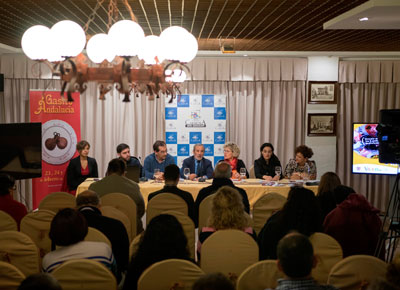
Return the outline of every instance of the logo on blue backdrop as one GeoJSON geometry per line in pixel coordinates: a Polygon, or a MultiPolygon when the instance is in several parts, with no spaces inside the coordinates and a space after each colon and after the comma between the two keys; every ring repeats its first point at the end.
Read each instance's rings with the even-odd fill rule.
{"type": "Polygon", "coordinates": [[[165,108],[165,119],[170,120],[176,120],[177,118],[177,108],[165,108]]]}
{"type": "Polygon", "coordinates": [[[224,108],[214,108],[214,119],[217,120],[226,120],[226,109],[224,108]]]}
{"type": "Polygon", "coordinates": [[[177,132],[166,132],[166,144],[177,144],[177,132]]]}
{"type": "Polygon", "coordinates": [[[224,144],[225,142],[225,132],[214,132],[214,143],[217,144],[224,144]]]}
{"type": "Polygon", "coordinates": [[[214,154],[214,144],[204,144],[205,150],[204,156],[213,156],[214,154]]]}
{"type": "Polygon", "coordinates": [[[215,156],[214,159],[214,168],[215,166],[219,161],[224,160],[224,157],[222,156],[215,156]]]}
{"type": "Polygon", "coordinates": [[[214,95],[202,95],[202,107],[214,107],[214,95]]]}
{"type": "Polygon", "coordinates": [[[189,144],[178,144],[178,150],[177,155],[180,156],[189,156],[189,144]]]}
{"type": "Polygon", "coordinates": [[[181,95],[180,98],[180,100],[178,96],[177,108],[178,107],[189,107],[189,95],[181,95]]]}
{"type": "Polygon", "coordinates": [[[201,143],[202,139],[202,132],[191,132],[188,134],[190,134],[190,138],[189,141],[190,139],[189,143],[191,144],[194,144],[201,143]]]}

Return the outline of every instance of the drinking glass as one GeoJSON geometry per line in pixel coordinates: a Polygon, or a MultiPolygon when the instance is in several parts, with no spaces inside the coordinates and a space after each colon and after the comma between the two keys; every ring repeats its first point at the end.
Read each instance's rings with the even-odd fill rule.
{"type": "Polygon", "coordinates": [[[244,168],[240,168],[240,175],[242,179],[246,178],[246,169],[244,168]]]}
{"type": "Polygon", "coordinates": [[[187,180],[190,174],[190,168],[184,168],[184,172],[183,170],[184,174],[185,178],[186,176],[186,180],[187,180]]]}
{"type": "Polygon", "coordinates": [[[156,181],[160,173],[160,169],[157,168],[155,169],[154,170],[153,176],[156,181]]]}
{"type": "Polygon", "coordinates": [[[282,171],[280,166],[276,166],[275,169],[275,174],[279,176],[279,180],[280,179],[281,173],[282,171]]]}

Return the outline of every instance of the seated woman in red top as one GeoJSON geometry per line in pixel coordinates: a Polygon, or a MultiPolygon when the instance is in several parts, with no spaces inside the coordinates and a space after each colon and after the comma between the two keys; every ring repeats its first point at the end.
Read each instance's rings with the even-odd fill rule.
{"type": "Polygon", "coordinates": [[[71,160],[68,166],[67,171],[67,182],[68,188],[71,193],[75,193],[77,188],[86,178],[93,177],[98,177],[98,168],[96,160],[94,158],[88,157],[90,145],[87,141],[81,140],[76,146],[78,153],[79,151],[79,156],[71,160]]]}
{"type": "Polygon", "coordinates": [[[238,146],[234,143],[233,142],[229,142],[224,145],[224,161],[231,165],[232,171],[232,178],[234,179],[249,178],[249,174],[246,168],[245,164],[242,160],[238,158],[240,154],[240,150],[238,146]]]}
{"type": "Polygon", "coordinates": [[[19,229],[20,222],[23,217],[27,214],[27,210],[25,206],[21,203],[13,199],[13,194],[16,189],[15,183],[15,179],[11,176],[7,174],[0,174],[0,210],[1,210],[7,213],[15,219],[19,229]]]}

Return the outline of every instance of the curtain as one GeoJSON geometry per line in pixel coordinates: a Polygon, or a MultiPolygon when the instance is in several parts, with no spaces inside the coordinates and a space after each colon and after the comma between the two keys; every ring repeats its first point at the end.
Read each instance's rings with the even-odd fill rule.
{"type": "Polygon", "coordinates": [[[381,210],[385,210],[389,197],[390,192],[388,176],[357,174],[351,174],[352,148],[352,122],[369,122],[374,123],[379,122],[379,110],[384,109],[396,109],[400,108],[400,81],[394,72],[398,69],[396,62],[389,63],[387,62],[372,61],[368,62],[362,61],[358,62],[354,61],[342,61],[339,65],[339,71],[340,89],[338,111],[337,158],[337,172],[343,184],[353,187],[357,193],[364,194],[374,206],[381,210]]]}

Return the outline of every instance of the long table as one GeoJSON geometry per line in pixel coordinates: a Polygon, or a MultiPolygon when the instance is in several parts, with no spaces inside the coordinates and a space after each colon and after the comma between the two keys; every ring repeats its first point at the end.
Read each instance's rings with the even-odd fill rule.
{"type": "MultiPolygon", "coordinates": [[[[275,192],[284,196],[287,197],[289,192],[290,188],[289,184],[284,185],[280,186],[269,186],[261,184],[261,180],[255,179],[248,179],[241,182],[235,183],[235,185],[245,190],[248,196],[251,209],[255,202],[262,196],[272,192],[275,192]]],[[[211,185],[212,180],[208,180],[205,182],[201,182],[189,181],[179,182],[178,187],[183,190],[187,191],[191,193],[194,199],[196,199],[199,191],[203,188],[211,185]]],[[[146,182],[140,182],[139,184],[140,190],[145,202],[146,208],[149,194],[155,191],[159,190],[163,188],[164,184],[163,182],[148,181],[146,182]]],[[[89,188],[90,184],[94,182],[94,178],[89,178],[79,185],[77,189],[76,194],[77,195],[89,188]]],[[[317,195],[318,186],[304,186],[311,190],[317,195]]]]}

